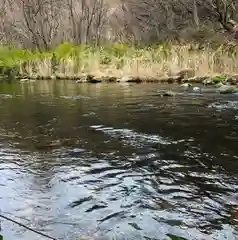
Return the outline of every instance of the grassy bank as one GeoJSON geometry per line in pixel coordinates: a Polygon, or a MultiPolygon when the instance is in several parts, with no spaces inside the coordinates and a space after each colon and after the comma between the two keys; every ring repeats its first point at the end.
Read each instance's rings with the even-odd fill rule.
{"type": "Polygon", "coordinates": [[[100,81],[103,79],[114,81],[120,79],[123,81],[132,79],[138,79],[156,81],[163,80],[181,80],[181,78],[187,78],[197,76],[211,76],[232,75],[238,73],[238,46],[230,45],[224,45],[213,48],[208,45],[201,47],[193,44],[181,45],[167,44],[148,47],[132,47],[122,44],[116,44],[100,47],[95,47],[83,45],[78,46],[74,46],[68,43],[60,44],[55,50],[47,52],[37,52],[26,50],[4,47],[0,47],[0,75],[12,78],[43,79],[60,79],[91,80],[100,81]],[[188,71],[179,72],[185,69],[191,69],[188,71]]]}

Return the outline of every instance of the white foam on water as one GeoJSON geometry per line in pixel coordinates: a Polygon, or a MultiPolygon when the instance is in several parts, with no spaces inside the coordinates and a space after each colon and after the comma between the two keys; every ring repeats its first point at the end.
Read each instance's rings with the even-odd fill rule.
{"type": "Polygon", "coordinates": [[[208,107],[211,108],[217,108],[215,109],[220,110],[233,109],[238,110],[238,101],[229,101],[225,102],[222,103],[220,102],[215,102],[209,105],[208,107]]]}
{"type": "Polygon", "coordinates": [[[94,125],[90,127],[94,129],[97,131],[103,132],[104,134],[109,135],[114,138],[121,138],[122,141],[128,144],[135,145],[154,144],[158,143],[159,144],[167,145],[171,144],[175,144],[181,141],[173,141],[167,140],[161,136],[149,134],[139,133],[129,129],[116,129],[112,127],[105,127],[102,125],[94,125]]]}
{"type": "Polygon", "coordinates": [[[0,98],[3,99],[13,98],[13,96],[9,94],[0,94],[0,98]]]}
{"type": "Polygon", "coordinates": [[[90,98],[85,96],[79,95],[75,96],[60,96],[61,98],[73,100],[85,99],[89,99],[90,98]]]}

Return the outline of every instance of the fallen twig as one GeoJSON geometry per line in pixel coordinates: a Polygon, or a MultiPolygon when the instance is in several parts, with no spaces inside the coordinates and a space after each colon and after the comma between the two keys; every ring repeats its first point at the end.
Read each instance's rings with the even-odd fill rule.
{"type": "Polygon", "coordinates": [[[10,218],[0,214],[0,218],[2,218],[6,220],[14,223],[33,232],[40,235],[45,237],[49,239],[55,240],[59,240],[55,238],[43,233],[33,229],[25,225],[10,218]]]}

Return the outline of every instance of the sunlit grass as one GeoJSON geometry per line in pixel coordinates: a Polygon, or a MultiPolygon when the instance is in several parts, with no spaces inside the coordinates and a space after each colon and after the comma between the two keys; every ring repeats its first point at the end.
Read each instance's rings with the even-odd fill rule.
{"type": "Polygon", "coordinates": [[[214,76],[224,73],[233,74],[238,72],[238,46],[233,46],[224,45],[214,48],[210,47],[209,45],[201,47],[194,44],[179,45],[171,44],[167,44],[148,47],[135,47],[117,43],[106,46],[96,47],[84,45],[76,46],[69,43],[65,43],[60,45],[55,49],[50,52],[43,53],[6,47],[0,47],[0,64],[1,74],[4,74],[4,69],[19,67],[18,74],[30,78],[50,77],[55,78],[76,78],[82,76],[82,74],[91,74],[97,77],[112,76],[119,77],[128,76],[151,77],[156,78],[174,74],[182,69],[194,69],[197,76],[209,75],[214,76]]]}

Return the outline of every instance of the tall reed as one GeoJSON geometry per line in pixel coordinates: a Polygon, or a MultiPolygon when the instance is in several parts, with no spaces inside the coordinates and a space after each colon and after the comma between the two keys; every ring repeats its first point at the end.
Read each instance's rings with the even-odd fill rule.
{"type": "Polygon", "coordinates": [[[3,73],[5,68],[19,67],[19,74],[30,78],[39,77],[44,77],[57,76],[63,78],[79,77],[83,74],[91,74],[98,77],[109,76],[121,77],[126,76],[153,77],[160,77],[170,75],[182,69],[186,69],[190,68],[194,69],[197,76],[212,75],[210,76],[226,73],[231,74],[238,73],[238,46],[232,45],[224,45],[214,48],[208,45],[202,47],[195,44],[178,45],[172,44],[163,44],[155,46],[145,47],[135,47],[117,43],[105,46],[97,47],[83,45],[75,46],[69,43],[64,43],[51,51],[42,53],[25,50],[3,47],[0,48],[0,69],[3,73]]]}

